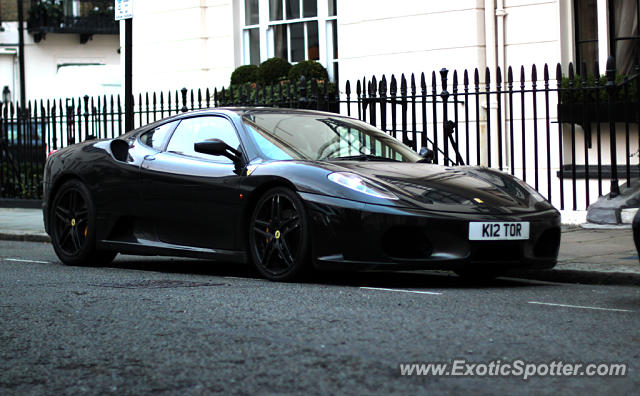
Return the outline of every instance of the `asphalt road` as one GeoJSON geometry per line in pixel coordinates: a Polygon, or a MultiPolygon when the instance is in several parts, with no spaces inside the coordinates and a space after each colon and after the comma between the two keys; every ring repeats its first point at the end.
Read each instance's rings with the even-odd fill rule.
{"type": "Polygon", "coordinates": [[[108,268],[65,267],[57,261],[50,244],[0,241],[0,394],[187,394],[371,394],[460,393],[561,394],[565,393],[632,394],[640,388],[640,288],[632,286],[568,284],[502,278],[486,285],[473,285],[446,273],[373,273],[324,275],[311,282],[292,284],[274,283],[258,279],[244,268],[192,260],[121,256],[108,268]],[[405,363],[453,362],[459,358],[472,364],[527,362],[627,363],[627,374],[622,377],[553,376],[515,377],[477,376],[469,377],[401,376],[399,366],[405,363]]]}

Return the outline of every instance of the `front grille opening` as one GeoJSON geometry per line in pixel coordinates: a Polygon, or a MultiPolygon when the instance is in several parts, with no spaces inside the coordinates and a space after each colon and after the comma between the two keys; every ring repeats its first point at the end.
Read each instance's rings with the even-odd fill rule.
{"type": "Polygon", "coordinates": [[[561,233],[559,228],[554,228],[544,231],[541,235],[534,246],[533,252],[536,257],[555,257],[557,256],[560,244],[561,233]]]}
{"type": "Polygon", "coordinates": [[[521,259],[522,255],[522,247],[520,243],[516,242],[507,243],[503,242],[496,243],[490,242],[481,242],[483,243],[476,244],[473,249],[472,261],[500,262],[513,261],[517,261],[521,259]]]}
{"type": "Polygon", "coordinates": [[[424,259],[429,257],[433,252],[433,247],[422,228],[418,227],[410,227],[405,226],[401,227],[394,227],[388,230],[384,235],[382,241],[382,247],[384,252],[388,257],[402,259],[424,259]]]}

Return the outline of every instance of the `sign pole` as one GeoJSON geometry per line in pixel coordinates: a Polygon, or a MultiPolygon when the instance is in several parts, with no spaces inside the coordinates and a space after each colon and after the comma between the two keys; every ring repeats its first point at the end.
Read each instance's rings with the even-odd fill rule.
{"type": "Polygon", "coordinates": [[[115,0],[114,4],[115,20],[125,20],[125,43],[124,47],[125,53],[124,69],[125,75],[124,81],[125,87],[124,97],[125,107],[125,131],[127,132],[134,129],[134,108],[132,88],[132,34],[133,0],[115,0]]]}
{"type": "Polygon", "coordinates": [[[134,109],[132,87],[132,18],[125,19],[125,96],[125,131],[129,131],[134,129],[134,109]]]}
{"type": "Polygon", "coordinates": [[[19,73],[20,95],[20,111],[24,111],[26,107],[26,99],[25,76],[25,69],[24,46],[24,33],[23,0],[18,0],[18,17],[19,21],[18,25],[19,41],[19,73]]]}

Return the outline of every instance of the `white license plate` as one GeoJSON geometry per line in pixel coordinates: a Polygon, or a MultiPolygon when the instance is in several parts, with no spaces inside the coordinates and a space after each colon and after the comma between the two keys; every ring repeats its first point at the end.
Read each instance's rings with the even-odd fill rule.
{"type": "Polygon", "coordinates": [[[469,240],[529,240],[529,222],[469,222],[469,240]]]}

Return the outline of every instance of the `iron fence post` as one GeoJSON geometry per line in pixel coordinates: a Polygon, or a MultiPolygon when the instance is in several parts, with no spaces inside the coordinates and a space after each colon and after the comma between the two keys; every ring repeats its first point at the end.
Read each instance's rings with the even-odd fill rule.
{"type": "Polygon", "coordinates": [[[83,113],[85,125],[85,140],[87,140],[89,135],[89,110],[88,112],[89,106],[89,97],[88,95],[84,95],[83,99],[84,105],[84,113],[83,113]]]}
{"type": "Polygon", "coordinates": [[[298,91],[299,96],[298,101],[298,107],[302,109],[306,109],[307,107],[307,83],[306,79],[304,75],[303,74],[300,78],[299,82],[298,91]]]}
{"type": "Polygon", "coordinates": [[[181,109],[182,112],[186,112],[188,111],[187,102],[187,91],[186,87],[183,87],[181,90],[182,99],[183,105],[181,109]]]}
{"type": "Polygon", "coordinates": [[[620,194],[617,171],[616,135],[614,113],[615,109],[614,102],[614,98],[616,93],[615,76],[616,75],[615,60],[613,56],[609,56],[607,60],[606,73],[607,82],[606,87],[608,102],[608,112],[610,135],[611,174],[611,179],[610,198],[615,198],[620,194]]]}
{"type": "Polygon", "coordinates": [[[439,73],[441,77],[441,86],[442,90],[440,96],[443,102],[443,116],[442,120],[443,124],[443,131],[445,135],[444,137],[445,141],[443,142],[444,146],[445,166],[449,165],[449,149],[448,151],[449,144],[447,140],[449,131],[452,131],[453,131],[453,127],[449,130],[448,125],[448,99],[450,95],[447,89],[448,77],[447,79],[448,71],[446,68],[442,68],[439,73]]]}

